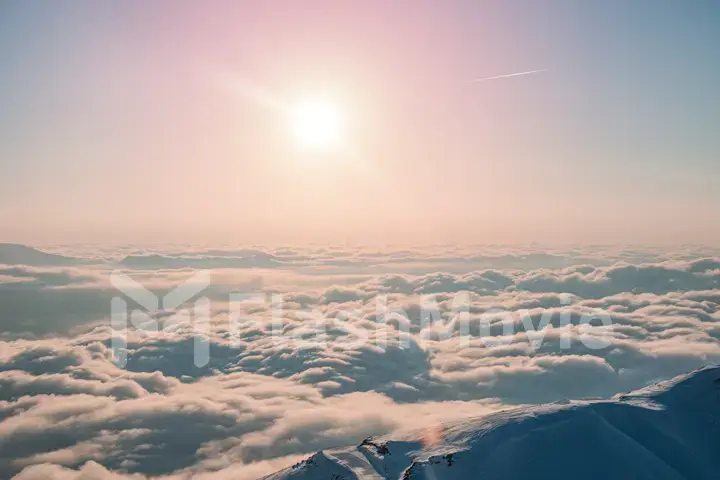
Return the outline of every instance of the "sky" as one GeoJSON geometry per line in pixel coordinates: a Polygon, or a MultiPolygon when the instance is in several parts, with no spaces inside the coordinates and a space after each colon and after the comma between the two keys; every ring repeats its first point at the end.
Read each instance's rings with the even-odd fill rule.
{"type": "Polygon", "coordinates": [[[123,1],[47,3],[33,0],[0,4],[0,241],[31,243],[104,242],[292,243],[310,241],[429,243],[632,242],[720,243],[719,139],[720,99],[716,85],[720,70],[720,5],[713,1],[451,1],[341,2],[123,1]],[[290,134],[283,110],[308,95],[331,99],[346,121],[342,150],[303,151],[290,134]],[[471,80],[533,70],[537,73],[477,82],[471,80]]]}

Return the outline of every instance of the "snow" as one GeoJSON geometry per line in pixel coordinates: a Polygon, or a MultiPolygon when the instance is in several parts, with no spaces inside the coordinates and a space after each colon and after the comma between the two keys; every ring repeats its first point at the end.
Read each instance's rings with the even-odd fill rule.
{"type": "Polygon", "coordinates": [[[706,368],[609,400],[578,401],[515,409],[444,426],[439,442],[432,445],[423,445],[423,431],[399,439],[391,437],[368,439],[361,446],[321,452],[301,463],[270,476],[265,480],[342,480],[369,479],[418,480],[564,478],[603,479],[720,479],[720,366],[706,368]]]}

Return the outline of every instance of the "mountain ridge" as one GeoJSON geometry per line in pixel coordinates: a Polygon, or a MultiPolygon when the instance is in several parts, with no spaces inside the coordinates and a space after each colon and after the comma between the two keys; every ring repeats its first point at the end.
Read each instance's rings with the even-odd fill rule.
{"type": "Polygon", "coordinates": [[[0,243],[0,264],[11,265],[42,266],[74,266],[88,263],[86,259],[44,252],[36,248],[21,244],[7,243],[0,243]]]}
{"type": "Polygon", "coordinates": [[[709,366],[661,383],[605,400],[586,400],[517,408],[445,425],[432,443],[427,440],[427,431],[367,439],[356,447],[324,450],[291,467],[266,477],[262,480],[365,480],[392,479],[411,480],[548,478],[571,478],[600,479],[609,478],[658,479],[714,479],[720,477],[720,366],[709,366]]]}

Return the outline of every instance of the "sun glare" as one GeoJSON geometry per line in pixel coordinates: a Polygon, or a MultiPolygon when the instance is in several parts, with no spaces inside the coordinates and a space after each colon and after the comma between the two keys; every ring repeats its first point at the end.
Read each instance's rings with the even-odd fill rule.
{"type": "Polygon", "coordinates": [[[314,100],[300,103],[293,108],[290,116],[292,133],[297,141],[305,147],[318,150],[325,150],[338,147],[342,140],[344,125],[342,115],[336,106],[330,102],[322,100],[314,100]]]}

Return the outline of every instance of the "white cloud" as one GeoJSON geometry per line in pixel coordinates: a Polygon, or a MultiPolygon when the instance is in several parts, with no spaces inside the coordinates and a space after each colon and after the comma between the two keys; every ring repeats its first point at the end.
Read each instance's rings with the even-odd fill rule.
{"type": "MultiPolygon", "coordinates": [[[[635,249],[548,251],[439,248],[385,250],[357,249],[251,249],[162,251],[163,258],[192,258],[199,265],[228,266],[213,271],[213,286],[204,293],[213,301],[213,317],[209,328],[210,364],[198,367],[193,362],[193,328],[181,324],[159,336],[129,330],[127,370],[115,367],[111,346],[113,335],[107,323],[110,297],[120,294],[109,286],[108,276],[117,258],[154,252],[104,252],[77,265],[36,265],[45,257],[34,255],[36,266],[8,265],[0,267],[0,325],[5,333],[0,352],[0,472],[20,473],[18,479],[67,479],[188,478],[257,478],[324,447],[356,444],[365,437],[497,410],[511,405],[614,395],[720,360],[720,262],[707,250],[666,251],[635,249]],[[246,291],[274,292],[283,295],[282,340],[270,337],[269,306],[243,306],[242,315],[253,320],[233,326],[228,294],[246,291]],[[470,292],[468,337],[464,337],[455,294],[470,292]],[[515,333],[504,337],[505,324],[495,318],[484,331],[481,323],[494,308],[507,311],[515,333]],[[582,316],[600,312],[612,321],[612,328],[582,326],[582,316]],[[238,268],[237,260],[222,264],[229,257],[257,262],[261,268],[238,268]],[[605,339],[604,348],[590,348],[586,339],[605,339]],[[347,322],[337,322],[338,315],[350,311],[347,322]]],[[[143,261],[142,269],[122,268],[147,287],[161,294],[191,276],[192,268],[160,269],[143,261]]]]}

